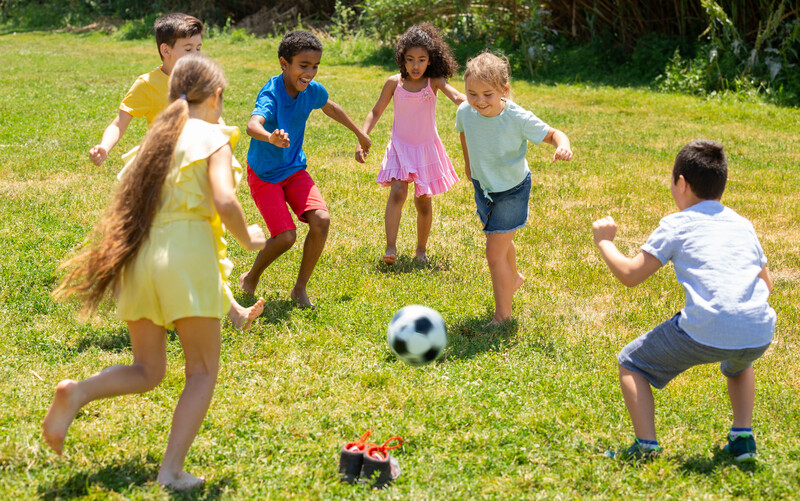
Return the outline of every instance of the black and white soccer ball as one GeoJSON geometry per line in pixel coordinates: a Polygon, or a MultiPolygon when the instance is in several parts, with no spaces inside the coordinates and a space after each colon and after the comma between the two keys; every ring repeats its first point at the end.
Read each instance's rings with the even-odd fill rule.
{"type": "Polygon", "coordinates": [[[447,343],[446,329],[442,316],[434,309],[420,305],[410,305],[402,308],[398,311],[389,323],[387,335],[389,346],[396,356],[409,365],[424,365],[437,359],[442,353],[447,343]]]}

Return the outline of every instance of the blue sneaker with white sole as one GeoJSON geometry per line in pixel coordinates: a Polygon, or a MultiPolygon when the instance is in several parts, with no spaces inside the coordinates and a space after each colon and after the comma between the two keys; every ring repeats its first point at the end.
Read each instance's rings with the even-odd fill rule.
{"type": "Polygon", "coordinates": [[[728,434],[728,444],[724,446],[723,450],[730,453],[736,462],[754,462],[757,457],[756,445],[754,437],[752,434],[740,434],[733,438],[728,434]]]}

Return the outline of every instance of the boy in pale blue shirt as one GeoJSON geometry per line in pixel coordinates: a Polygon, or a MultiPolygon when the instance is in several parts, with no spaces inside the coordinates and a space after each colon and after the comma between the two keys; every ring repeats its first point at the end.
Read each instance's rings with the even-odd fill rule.
{"type": "Polygon", "coordinates": [[[628,458],[651,458],[660,452],[655,429],[653,395],[650,386],[662,388],[677,375],[695,365],[719,362],[721,371],[727,378],[728,392],[733,412],[733,423],[725,450],[731,453],[736,461],[755,461],[756,446],[752,430],[752,419],[755,390],[752,362],[766,351],[773,337],[776,315],[767,302],[772,285],[763,250],[751,223],[720,203],[727,179],[727,164],[722,144],[707,140],[695,140],[677,154],[672,173],[671,194],[680,212],[665,216],[634,259],[623,256],[613,242],[617,227],[611,216],[593,222],[594,240],[610,270],[625,286],[632,287],[644,281],[662,266],[672,261],[678,281],[685,290],[686,306],[673,317],[627,345],[618,356],[620,380],[623,395],[636,435],[635,441],[621,456],[628,458]]]}

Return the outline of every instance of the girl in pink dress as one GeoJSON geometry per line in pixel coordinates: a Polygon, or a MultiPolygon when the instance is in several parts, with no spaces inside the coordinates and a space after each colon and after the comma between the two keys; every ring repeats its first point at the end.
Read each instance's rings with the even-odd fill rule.
{"type": "MultiPolygon", "coordinates": [[[[397,250],[396,243],[403,206],[407,197],[408,183],[415,183],[415,205],[417,212],[417,245],[414,257],[422,262],[427,262],[426,248],[432,222],[432,196],[447,191],[458,179],[436,129],[435,108],[439,89],[458,106],[467,98],[448,83],[447,78],[451,77],[458,67],[451,50],[435,27],[428,22],[410,27],[401,37],[396,44],[396,59],[400,72],[388,78],[376,103],[365,119],[363,130],[369,135],[390,102],[394,97],[394,118],[391,137],[376,182],[391,187],[385,213],[386,249],[382,257],[384,263],[391,265],[396,262],[397,250]]],[[[356,159],[363,163],[367,153],[359,146],[356,151],[356,159]]]]}

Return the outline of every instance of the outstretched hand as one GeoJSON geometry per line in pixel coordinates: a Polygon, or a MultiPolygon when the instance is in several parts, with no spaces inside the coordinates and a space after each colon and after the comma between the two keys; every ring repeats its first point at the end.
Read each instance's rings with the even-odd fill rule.
{"type": "Polygon", "coordinates": [[[283,129],[277,129],[270,134],[269,143],[281,148],[289,148],[290,144],[289,134],[283,129]]]}
{"type": "Polygon", "coordinates": [[[105,148],[98,144],[91,148],[89,152],[89,156],[91,160],[96,166],[100,166],[107,159],[108,153],[105,148]]]}
{"type": "Polygon", "coordinates": [[[592,229],[594,237],[594,241],[596,245],[603,241],[613,241],[615,237],[617,229],[617,225],[611,216],[609,216],[595,221],[592,225],[592,229]]]}
{"type": "Polygon", "coordinates": [[[368,150],[364,150],[361,146],[360,144],[359,144],[356,149],[355,156],[355,160],[360,163],[365,163],[367,158],[368,150]]]}
{"type": "Polygon", "coordinates": [[[356,151],[355,158],[359,163],[365,163],[367,155],[369,151],[371,144],[371,139],[366,134],[358,136],[358,140],[359,144],[356,151]]]}
{"type": "Polygon", "coordinates": [[[570,147],[560,146],[556,148],[552,161],[554,162],[558,160],[566,161],[570,161],[573,155],[570,147]]]}
{"type": "Polygon", "coordinates": [[[250,242],[246,250],[261,250],[265,247],[266,243],[266,239],[265,234],[262,228],[258,224],[254,224],[247,227],[250,242]]]}

